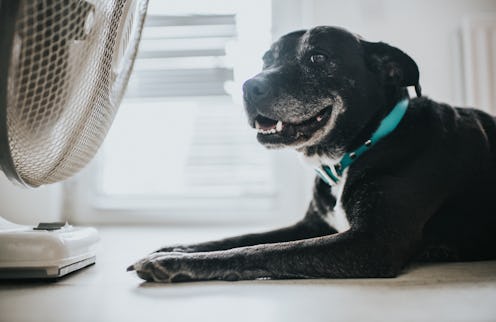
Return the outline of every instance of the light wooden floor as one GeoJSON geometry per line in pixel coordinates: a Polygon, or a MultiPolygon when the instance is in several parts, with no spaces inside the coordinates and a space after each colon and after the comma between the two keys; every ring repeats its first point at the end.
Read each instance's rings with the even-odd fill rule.
{"type": "Polygon", "coordinates": [[[66,322],[85,321],[91,322],[104,321],[208,321],[223,322],[246,321],[267,322],[347,321],[496,321],[496,261],[492,262],[441,264],[412,267],[396,279],[258,281],[189,283],[168,285],[144,283],[132,273],[126,273],[125,268],[135,260],[164,244],[198,241],[251,231],[248,227],[234,229],[222,228],[209,230],[204,228],[175,229],[174,228],[101,228],[101,246],[96,265],[54,283],[0,283],[0,321],[62,321],[66,322]]]}

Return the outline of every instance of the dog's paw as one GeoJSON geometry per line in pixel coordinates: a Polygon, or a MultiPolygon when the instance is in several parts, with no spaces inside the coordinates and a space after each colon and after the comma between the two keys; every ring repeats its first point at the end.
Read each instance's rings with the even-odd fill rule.
{"type": "Polygon", "coordinates": [[[171,283],[172,282],[182,282],[195,279],[188,265],[188,255],[183,253],[175,253],[152,253],[143,259],[128,267],[127,271],[135,271],[139,277],[147,281],[171,283]]]}

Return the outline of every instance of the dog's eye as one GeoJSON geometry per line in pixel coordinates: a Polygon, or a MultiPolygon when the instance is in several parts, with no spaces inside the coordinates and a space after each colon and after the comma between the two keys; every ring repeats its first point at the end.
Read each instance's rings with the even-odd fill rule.
{"type": "Polygon", "coordinates": [[[310,57],[310,61],[314,64],[321,64],[325,62],[326,62],[327,58],[325,55],[321,54],[315,54],[311,56],[310,57]]]}

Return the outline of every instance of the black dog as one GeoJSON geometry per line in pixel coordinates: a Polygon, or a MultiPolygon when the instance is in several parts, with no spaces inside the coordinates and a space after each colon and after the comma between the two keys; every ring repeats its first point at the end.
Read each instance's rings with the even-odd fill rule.
{"type": "Polygon", "coordinates": [[[320,176],[316,179],[313,199],[303,220],[290,227],[266,233],[248,235],[194,245],[166,247],[131,266],[145,280],[165,282],[218,279],[229,280],[249,279],[388,277],[395,277],[405,265],[413,260],[442,260],[447,261],[496,259],[496,119],[478,110],[455,108],[422,97],[409,100],[406,87],[414,85],[420,97],[419,73],[415,62],[403,52],[384,43],[368,42],[342,29],[331,27],[318,27],[310,30],[293,32],[279,39],[264,56],[264,70],[244,84],[244,98],[250,125],[258,129],[258,140],[268,148],[292,147],[302,153],[313,165],[320,176]]]}

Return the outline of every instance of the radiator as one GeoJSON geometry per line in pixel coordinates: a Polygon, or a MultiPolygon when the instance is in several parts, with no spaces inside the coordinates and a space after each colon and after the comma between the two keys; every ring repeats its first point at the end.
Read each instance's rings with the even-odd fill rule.
{"type": "Polygon", "coordinates": [[[474,16],[468,17],[463,20],[461,37],[462,41],[462,50],[464,89],[464,101],[465,105],[479,108],[496,116],[496,15],[484,15],[482,16],[474,16]]]}

